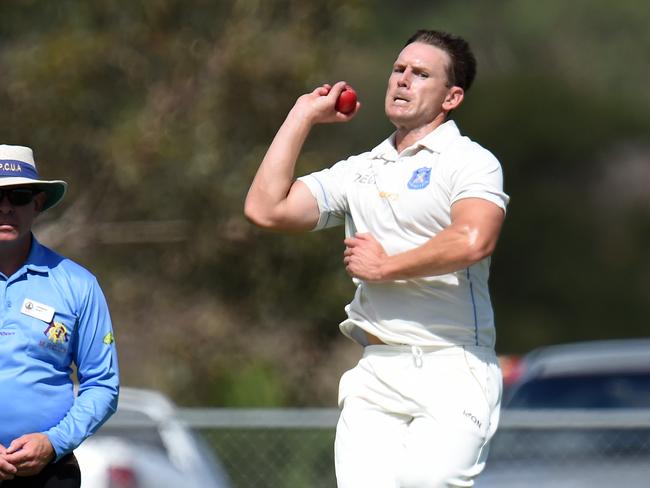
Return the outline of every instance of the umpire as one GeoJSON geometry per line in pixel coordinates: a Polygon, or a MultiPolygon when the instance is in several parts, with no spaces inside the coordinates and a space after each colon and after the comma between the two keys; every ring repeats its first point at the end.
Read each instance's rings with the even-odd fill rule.
{"type": "Polygon", "coordinates": [[[64,196],[67,186],[64,181],[44,181],[39,178],[32,150],[22,146],[0,145],[0,481],[1,488],[75,488],[80,486],[81,478],[79,468],[72,452],[85,439],[97,430],[117,408],[119,385],[117,355],[107,303],[95,277],[84,268],[39,243],[31,232],[33,221],[40,213],[57,204],[64,196]],[[74,394],[71,372],[74,363],[79,381],[78,395],[74,394]]]}

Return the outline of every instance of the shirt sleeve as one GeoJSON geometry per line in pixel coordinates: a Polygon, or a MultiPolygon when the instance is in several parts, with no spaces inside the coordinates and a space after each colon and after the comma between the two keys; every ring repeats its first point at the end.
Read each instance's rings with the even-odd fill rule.
{"type": "Polygon", "coordinates": [[[119,391],[119,374],[116,348],[112,330],[112,324],[106,301],[97,281],[93,277],[81,302],[77,332],[73,345],[73,360],[77,367],[77,374],[79,382],[79,390],[71,408],[62,420],[55,426],[45,432],[54,447],[57,460],[73,450],[92,434],[116,411],[119,391]]]}
{"type": "Polygon", "coordinates": [[[313,231],[336,226],[344,224],[345,219],[345,215],[349,212],[346,191],[346,182],[350,167],[350,160],[345,160],[337,163],[333,166],[298,178],[298,180],[303,182],[308,187],[318,204],[320,214],[319,219],[313,231]]]}
{"type": "Polygon", "coordinates": [[[473,142],[469,147],[464,147],[453,155],[457,163],[451,176],[451,204],[461,199],[468,198],[480,198],[490,201],[505,211],[510,197],[503,191],[503,172],[499,162],[492,153],[473,142]]]}

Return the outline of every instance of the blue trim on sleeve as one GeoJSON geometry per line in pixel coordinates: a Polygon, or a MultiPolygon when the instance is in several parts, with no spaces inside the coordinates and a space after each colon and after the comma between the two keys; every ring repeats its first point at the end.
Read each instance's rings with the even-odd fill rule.
{"type": "Polygon", "coordinates": [[[331,213],[330,208],[329,202],[324,187],[318,178],[312,175],[312,176],[316,181],[320,187],[324,205],[326,208],[326,218],[325,222],[321,225],[318,227],[322,228],[326,228],[330,218],[331,213]]]}
{"type": "Polygon", "coordinates": [[[477,309],[474,295],[473,284],[471,279],[470,268],[468,267],[466,271],[467,278],[469,282],[469,288],[473,311],[474,324],[475,340],[475,345],[479,346],[478,333],[478,326],[477,309]]]}

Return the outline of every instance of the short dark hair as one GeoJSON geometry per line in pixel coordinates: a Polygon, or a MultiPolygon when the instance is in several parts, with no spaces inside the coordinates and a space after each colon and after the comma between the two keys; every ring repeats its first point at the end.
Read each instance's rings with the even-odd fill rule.
{"type": "Polygon", "coordinates": [[[451,85],[461,87],[464,91],[468,91],[476,75],[476,60],[467,41],[460,37],[449,33],[433,30],[427,30],[421,29],[411,36],[406,43],[405,46],[415,42],[419,42],[431,45],[444,51],[449,55],[451,62],[447,69],[448,80],[451,85]]]}

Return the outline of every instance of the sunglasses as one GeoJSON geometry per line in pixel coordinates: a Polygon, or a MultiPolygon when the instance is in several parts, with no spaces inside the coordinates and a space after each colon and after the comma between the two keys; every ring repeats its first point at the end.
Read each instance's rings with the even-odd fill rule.
{"type": "Polygon", "coordinates": [[[0,189],[0,203],[4,198],[6,196],[10,204],[14,206],[23,206],[29,204],[33,199],[36,194],[40,193],[40,191],[26,188],[14,188],[10,189],[0,189]]]}

